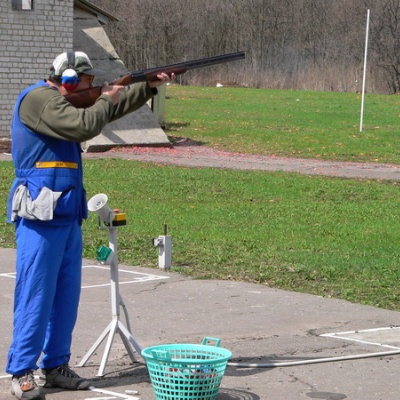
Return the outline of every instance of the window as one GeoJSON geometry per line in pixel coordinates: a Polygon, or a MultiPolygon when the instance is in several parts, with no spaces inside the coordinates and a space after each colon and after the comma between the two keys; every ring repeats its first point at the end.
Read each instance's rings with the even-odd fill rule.
{"type": "Polygon", "coordinates": [[[12,9],[15,10],[33,10],[33,6],[34,0],[12,0],[12,9]]]}

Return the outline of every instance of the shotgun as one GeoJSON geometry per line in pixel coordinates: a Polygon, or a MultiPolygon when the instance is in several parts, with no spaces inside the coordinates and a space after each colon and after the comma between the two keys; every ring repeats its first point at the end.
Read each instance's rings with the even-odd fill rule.
{"type": "MultiPolygon", "coordinates": [[[[243,59],[245,58],[245,53],[241,51],[239,52],[231,53],[217,56],[173,64],[130,72],[120,77],[111,83],[109,85],[120,85],[124,86],[139,82],[152,81],[157,80],[157,75],[163,72],[169,75],[173,73],[176,75],[182,74],[192,69],[243,59]]],[[[77,108],[86,108],[92,106],[101,94],[101,85],[81,91],[70,93],[65,96],[66,100],[68,101],[77,108]]]]}

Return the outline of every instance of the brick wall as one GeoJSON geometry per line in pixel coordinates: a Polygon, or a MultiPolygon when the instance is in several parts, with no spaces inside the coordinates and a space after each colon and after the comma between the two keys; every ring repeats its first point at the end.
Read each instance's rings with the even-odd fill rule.
{"type": "Polygon", "coordinates": [[[10,129],[12,113],[16,97],[22,89],[49,75],[49,68],[56,55],[73,47],[73,22],[74,0],[34,0],[34,11],[20,10],[12,10],[12,0],[0,0],[0,139],[10,138],[10,129]]]}

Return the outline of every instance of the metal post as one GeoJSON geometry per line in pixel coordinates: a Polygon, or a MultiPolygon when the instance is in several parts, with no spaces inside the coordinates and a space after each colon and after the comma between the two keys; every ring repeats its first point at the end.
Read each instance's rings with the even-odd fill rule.
{"type": "Polygon", "coordinates": [[[362,95],[361,108],[360,127],[360,131],[361,133],[363,129],[363,125],[364,105],[365,94],[366,78],[367,61],[368,47],[369,27],[370,15],[370,11],[368,8],[367,14],[366,35],[365,48],[364,65],[363,78],[362,95]]]}
{"type": "Polygon", "coordinates": [[[103,341],[108,336],[108,338],[100,365],[97,376],[104,376],[104,373],[115,335],[117,333],[119,334],[132,362],[136,362],[134,355],[134,348],[140,356],[142,349],[141,347],[133,336],[131,332],[127,311],[119,292],[118,250],[117,247],[117,228],[112,226],[111,222],[108,229],[109,231],[109,245],[112,252],[110,268],[111,286],[111,308],[112,320],[89,350],[78,365],[78,367],[84,366],[89,359],[103,341]],[[127,327],[120,321],[120,305],[124,308],[127,327]]]}

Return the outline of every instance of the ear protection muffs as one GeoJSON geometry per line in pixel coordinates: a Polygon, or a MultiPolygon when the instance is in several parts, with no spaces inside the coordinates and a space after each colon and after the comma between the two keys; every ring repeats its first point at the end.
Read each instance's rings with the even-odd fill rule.
{"type": "Polygon", "coordinates": [[[70,50],[68,51],[67,52],[67,58],[68,66],[67,68],[63,73],[61,77],[61,84],[66,90],[71,91],[75,90],[78,85],[79,81],[79,77],[77,72],[75,69],[75,52],[70,50]]]}

